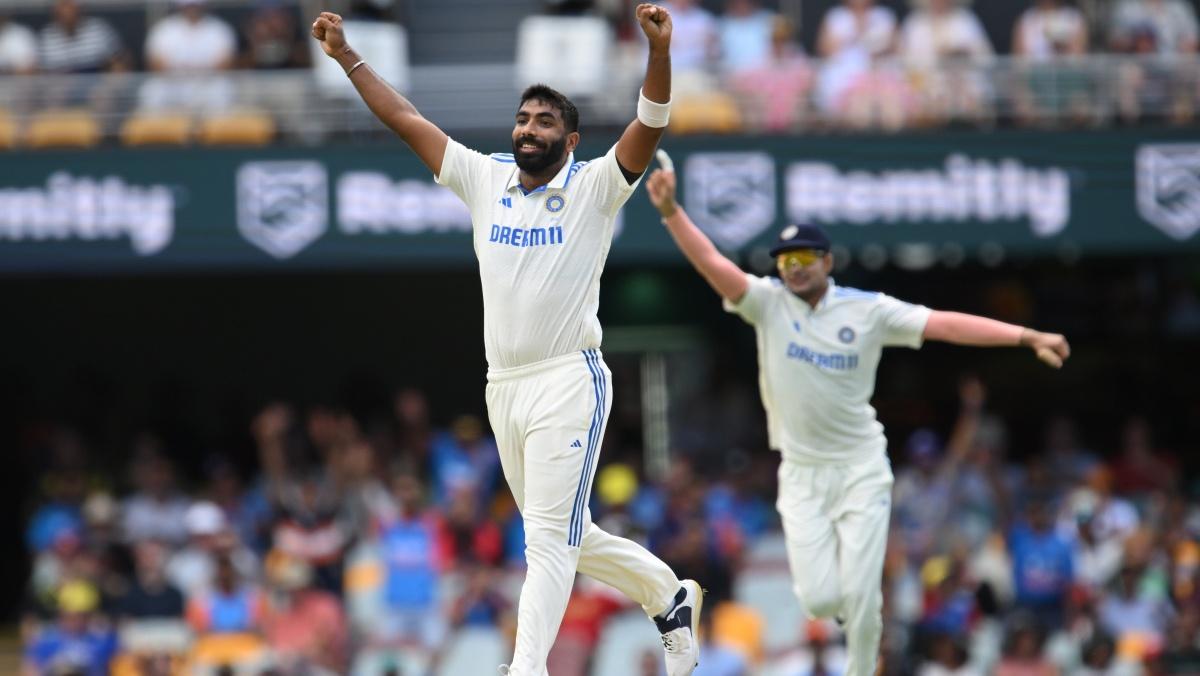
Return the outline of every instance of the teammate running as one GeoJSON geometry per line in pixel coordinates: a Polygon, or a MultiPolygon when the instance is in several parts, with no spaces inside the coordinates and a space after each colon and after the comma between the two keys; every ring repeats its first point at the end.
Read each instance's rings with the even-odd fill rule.
{"type": "Polygon", "coordinates": [[[721,254],[675,202],[676,178],[664,151],[658,153],[664,168],[655,171],[646,183],[650,198],[682,253],[723,299],[725,307],[755,327],[759,354],[761,395],[767,416],[769,444],[781,453],[777,508],[782,518],[794,591],[810,615],[842,619],[848,642],[847,676],[868,676],[875,673],[882,626],[881,574],[887,540],[893,479],[882,427],[869,403],[883,346],[919,347],[925,339],[975,346],[1026,346],[1051,367],[1059,368],[1070,353],[1064,337],[973,315],[931,310],[883,294],[837,286],[829,276],[833,263],[828,237],[817,225],[789,225],[772,248],[780,279],[748,275],[721,254]]]}
{"type": "Polygon", "coordinates": [[[640,3],[635,17],[649,40],[649,61],[635,119],[605,156],[590,162],[576,162],[573,153],[579,142],[577,109],[565,96],[541,84],[522,93],[511,140],[512,154],[484,155],[464,147],[418,113],[414,106],[374,73],[347,44],[340,16],[322,12],[311,28],[326,54],[339,62],[372,112],[412,148],[440,183],[455,192],[470,208],[483,292],[488,383],[486,395],[490,421],[497,438],[503,472],[524,518],[528,569],[519,600],[516,644],[509,675],[545,676],[547,655],[557,634],[577,570],[613,586],[642,605],[660,629],[669,676],[690,675],[698,662],[699,645],[695,633],[703,595],[696,581],[679,581],[667,565],[640,546],[600,530],[591,522],[588,500],[610,406],[610,372],[600,353],[601,329],[597,316],[600,277],[613,235],[614,219],[647,168],[669,118],[671,17],[665,8],[640,3]]]}

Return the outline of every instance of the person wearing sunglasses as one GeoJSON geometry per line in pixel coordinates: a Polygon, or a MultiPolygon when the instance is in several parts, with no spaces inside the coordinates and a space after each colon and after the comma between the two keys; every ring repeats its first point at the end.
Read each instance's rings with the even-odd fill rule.
{"type": "Polygon", "coordinates": [[[847,676],[867,676],[876,672],[882,625],[881,575],[887,540],[893,479],[884,434],[870,401],[883,346],[919,347],[925,339],[965,345],[1029,347],[1047,365],[1059,369],[1071,351],[1064,337],[973,315],[933,310],[888,296],[837,285],[829,275],[833,265],[829,238],[818,225],[785,226],[772,250],[779,278],[765,278],[745,273],[720,252],[675,202],[676,178],[668,158],[659,150],[662,168],[654,171],[647,182],[649,197],[681,251],[724,301],[725,308],[755,327],[759,352],[761,394],[767,416],[769,444],[782,455],[777,504],[782,520],[794,590],[806,610],[815,617],[837,617],[844,625],[848,651],[847,676]]]}

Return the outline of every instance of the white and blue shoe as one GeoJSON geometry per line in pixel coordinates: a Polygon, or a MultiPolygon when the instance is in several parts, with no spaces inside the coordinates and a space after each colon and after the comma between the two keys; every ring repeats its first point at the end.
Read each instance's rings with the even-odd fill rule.
{"type": "Polygon", "coordinates": [[[665,654],[665,661],[667,676],[690,676],[699,662],[700,643],[698,629],[703,600],[703,591],[698,583],[693,580],[683,580],[681,588],[675,598],[674,606],[664,614],[653,618],[660,632],[665,654]]]}

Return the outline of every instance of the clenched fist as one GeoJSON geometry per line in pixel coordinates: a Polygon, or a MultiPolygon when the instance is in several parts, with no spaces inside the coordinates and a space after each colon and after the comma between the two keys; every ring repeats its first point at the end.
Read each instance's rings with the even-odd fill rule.
{"type": "Polygon", "coordinates": [[[347,45],[342,24],[342,19],[339,15],[329,12],[322,12],[312,25],[312,36],[319,41],[324,52],[331,57],[335,57],[346,49],[347,45]]]}
{"type": "Polygon", "coordinates": [[[636,17],[638,22],[649,41],[652,49],[668,49],[672,32],[672,23],[670,15],[667,9],[650,3],[641,3],[636,9],[636,17]]]}

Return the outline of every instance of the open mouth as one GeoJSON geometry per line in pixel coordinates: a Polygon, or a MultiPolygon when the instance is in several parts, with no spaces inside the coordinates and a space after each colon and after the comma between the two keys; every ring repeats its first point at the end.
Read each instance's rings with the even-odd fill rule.
{"type": "Polygon", "coordinates": [[[535,153],[540,152],[544,149],[541,145],[527,141],[521,143],[518,147],[519,151],[523,153],[535,153]]]}

